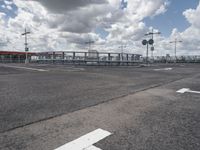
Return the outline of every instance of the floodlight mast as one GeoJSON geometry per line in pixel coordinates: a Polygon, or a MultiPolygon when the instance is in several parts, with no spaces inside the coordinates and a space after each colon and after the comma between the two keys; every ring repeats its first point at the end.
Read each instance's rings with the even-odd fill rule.
{"type": "Polygon", "coordinates": [[[30,32],[27,32],[25,27],[25,32],[21,34],[23,35],[21,36],[25,36],[25,49],[26,55],[25,64],[29,63],[28,62],[28,44],[27,40],[28,42],[27,38],[27,34],[30,34],[30,32]]]}
{"type": "Polygon", "coordinates": [[[178,41],[176,37],[174,41],[170,41],[170,43],[174,43],[174,47],[175,59],[175,63],[177,60],[177,55],[176,57],[177,49],[177,43],[180,43],[184,41],[179,40],[178,41]]]}

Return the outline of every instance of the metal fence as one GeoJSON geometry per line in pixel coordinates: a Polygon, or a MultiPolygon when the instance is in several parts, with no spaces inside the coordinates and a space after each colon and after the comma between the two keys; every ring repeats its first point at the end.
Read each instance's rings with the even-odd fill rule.
{"type": "MultiPolygon", "coordinates": [[[[141,57],[143,56],[138,54],[124,53],[104,53],[95,51],[91,52],[78,52],[70,51],[72,52],[66,51],[68,52],[48,52],[36,53],[33,55],[28,55],[29,61],[31,63],[37,63],[68,64],[75,64],[96,65],[94,64],[101,65],[131,65],[145,63],[195,63],[200,63],[200,56],[179,56],[175,57],[167,56],[158,56],[150,57],[148,58],[148,62],[147,61],[146,57],[141,57]]],[[[25,61],[25,55],[18,55],[14,54],[16,55],[0,55],[0,63],[24,63],[25,61]]]]}
{"type": "Polygon", "coordinates": [[[38,53],[35,59],[31,59],[31,62],[34,63],[53,63],[72,64],[76,64],[97,65],[131,65],[142,62],[141,55],[137,54],[123,53],[104,53],[96,52],[92,51],[94,52],[48,52],[38,53]]]}
{"type": "Polygon", "coordinates": [[[171,57],[167,56],[169,57],[161,56],[156,56],[158,57],[151,58],[151,61],[155,63],[175,63],[173,62],[180,63],[200,63],[200,56],[176,56],[178,57],[170,56],[171,57]]]}
{"type": "Polygon", "coordinates": [[[25,58],[19,57],[21,58],[9,57],[1,57],[0,55],[0,63],[25,63],[25,58]]]}

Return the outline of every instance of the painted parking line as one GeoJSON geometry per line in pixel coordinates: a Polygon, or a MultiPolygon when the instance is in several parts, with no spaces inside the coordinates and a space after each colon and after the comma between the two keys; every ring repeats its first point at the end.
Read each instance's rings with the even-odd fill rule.
{"type": "Polygon", "coordinates": [[[191,93],[200,94],[200,91],[195,91],[191,90],[188,88],[183,88],[179,90],[178,89],[177,93],[181,93],[182,94],[188,92],[186,93],[191,93]]]}
{"type": "Polygon", "coordinates": [[[83,68],[65,68],[67,69],[63,71],[75,72],[80,71],[85,71],[85,69],[83,68]]]}
{"type": "Polygon", "coordinates": [[[7,65],[3,65],[3,67],[7,67],[19,69],[32,70],[34,71],[45,72],[50,70],[39,69],[35,68],[24,67],[20,66],[13,66],[7,65]]]}
{"type": "Polygon", "coordinates": [[[56,150],[102,150],[92,145],[107,137],[111,135],[111,133],[105,130],[101,129],[96,129],[98,130],[95,130],[79,138],[64,145],[55,149],[56,150]]]}
{"type": "Polygon", "coordinates": [[[172,68],[162,68],[158,69],[154,69],[154,71],[168,71],[174,69],[172,68]]]}
{"type": "Polygon", "coordinates": [[[84,149],[85,150],[101,150],[101,149],[92,145],[92,146],[89,147],[84,149]]]}

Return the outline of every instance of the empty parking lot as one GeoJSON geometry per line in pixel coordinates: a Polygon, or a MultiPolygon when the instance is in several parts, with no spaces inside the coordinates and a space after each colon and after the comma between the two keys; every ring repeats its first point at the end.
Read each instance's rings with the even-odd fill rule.
{"type": "Polygon", "coordinates": [[[23,150],[47,150],[59,148],[61,146],[99,128],[110,132],[112,134],[92,145],[103,150],[147,150],[188,149],[199,149],[200,143],[200,94],[197,92],[200,91],[199,81],[200,72],[198,64],[175,64],[155,65],[143,67],[135,66],[124,67],[82,66],[69,66],[57,65],[35,64],[24,65],[16,64],[0,64],[0,149],[7,150],[18,149],[23,150]],[[184,93],[176,92],[182,88],[187,88],[191,90],[184,93]]]}

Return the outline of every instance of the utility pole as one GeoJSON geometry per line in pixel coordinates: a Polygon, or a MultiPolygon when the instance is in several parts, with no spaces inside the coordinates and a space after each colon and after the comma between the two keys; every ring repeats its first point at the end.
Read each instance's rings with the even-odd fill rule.
{"type": "Polygon", "coordinates": [[[118,47],[121,49],[121,59],[123,62],[124,49],[125,48],[128,46],[122,44],[122,45],[118,47]]]}
{"type": "Polygon", "coordinates": [[[88,42],[85,42],[85,44],[88,44],[89,50],[90,52],[91,48],[91,44],[94,44],[94,41],[89,40],[88,42]]]}
{"type": "MultiPolygon", "coordinates": [[[[145,36],[151,35],[152,37],[151,36],[152,40],[154,40],[154,35],[157,34],[158,35],[162,33],[160,32],[154,32],[154,29],[152,27],[152,31],[145,34],[145,36]]],[[[153,57],[153,53],[154,49],[153,43],[151,49],[152,53],[152,57],[153,57]]]]}
{"type": "Polygon", "coordinates": [[[25,27],[25,32],[21,34],[24,36],[25,36],[25,49],[26,55],[25,64],[29,63],[28,62],[28,50],[29,52],[27,39],[27,34],[30,34],[30,32],[27,32],[25,27]]]}
{"type": "Polygon", "coordinates": [[[174,43],[174,47],[175,59],[175,63],[177,60],[176,52],[177,48],[177,43],[181,43],[182,41],[181,40],[177,40],[177,38],[175,38],[175,40],[170,42],[170,43],[174,43]]]}

